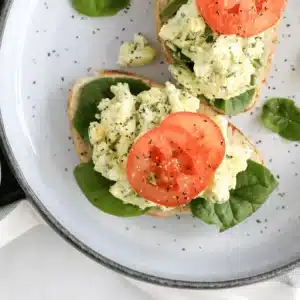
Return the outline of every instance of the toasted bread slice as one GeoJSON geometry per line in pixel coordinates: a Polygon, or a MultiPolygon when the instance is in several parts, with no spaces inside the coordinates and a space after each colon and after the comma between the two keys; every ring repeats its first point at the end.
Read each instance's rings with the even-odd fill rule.
{"type": "MultiPolygon", "coordinates": [[[[104,71],[97,74],[93,77],[82,79],[78,81],[73,88],[70,93],[68,104],[68,117],[70,122],[71,132],[73,139],[76,151],[80,158],[80,161],[83,163],[90,161],[92,157],[92,152],[89,146],[80,136],[76,130],[73,125],[73,120],[75,116],[78,105],[79,98],[81,89],[84,85],[100,77],[121,78],[127,77],[133,79],[137,80],[142,81],[146,84],[153,87],[164,87],[163,85],[152,81],[146,78],[135,75],[134,74],[116,71],[104,71]]],[[[256,162],[263,163],[259,153],[255,146],[233,125],[229,123],[228,130],[228,136],[230,141],[234,141],[243,145],[247,145],[253,149],[253,156],[250,158],[256,162]]],[[[188,206],[166,211],[163,211],[159,209],[153,208],[147,213],[152,216],[163,217],[167,217],[175,215],[190,214],[190,210],[188,206]]],[[[201,112],[211,116],[217,115],[217,113],[207,105],[202,103],[201,106],[201,112]]]]}
{"type": "MultiPolygon", "coordinates": [[[[258,100],[260,96],[260,92],[262,85],[266,82],[268,74],[270,70],[273,56],[275,49],[275,45],[277,42],[277,26],[275,26],[273,30],[273,34],[267,44],[268,52],[266,56],[265,69],[262,70],[258,79],[258,82],[260,82],[256,88],[253,98],[251,102],[245,111],[250,110],[255,104],[258,100]]],[[[159,33],[161,28],[163,24],[160,17],[160,12],[168,6],[168,0],[156,0],[155,5],[155,21],[157,33],[158,38],[161,44],[164,55],[166,60],[168,64],[173,64],[174,60],[171,53],[163,40],[159,38],[159,33]]],[[[213,107],[218,113],[223,114],[223,111],[213,107]]]]}

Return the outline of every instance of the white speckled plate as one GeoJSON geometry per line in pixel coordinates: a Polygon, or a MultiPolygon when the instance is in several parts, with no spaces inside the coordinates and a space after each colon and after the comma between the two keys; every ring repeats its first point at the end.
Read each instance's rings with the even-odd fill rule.
{"type": "MultiPolygon", "coordinates": [[[[300,261],[300,207],[299,194],[300,172],[300,144],[287,142],[263,128],[257,120],[260,113],[260,105],[266,96],[293,97],[300,105],[300,45],[299,41],[300,13],[298,0],[290,0],[279,30],[280,43],[277,48],[270,79],[267,86],[263,89],[262,100],[252,111],[232,120],[261,148],[267,165],[280,179],[280,186],[261,209],[244,223],[220,235],[214,227],[208,226],[191,217],[159,219],[146,216],[132,219],[117,218],[101,213],[87,201],[76,184],[72,172],[78,160],[73,150],[66,113],[68,91],[76,80],[104,68],[118,68],[115,62],[121,41],[131,39],[136,31],[142,32],[155,44],[156,40],[153,18],[153,1],[132,0],[132,8],[112,18],[92,19],[81,17],[72,10],[68,1],[57,0],[39,1],[9,0],[2,15],[2,27],[3,31],[0,60],[0,73],[2,138],[14,168],[24,188],[50,223],[71,243],[99,262],[119,272],[150,282],[171,286],[195,288],[215,288],[242,285],[271,277],[296,266],[300,261]]],[[[159,81],[163,82],[170,76],[160,57],[154,64],[133,71],[159,81]]]]}

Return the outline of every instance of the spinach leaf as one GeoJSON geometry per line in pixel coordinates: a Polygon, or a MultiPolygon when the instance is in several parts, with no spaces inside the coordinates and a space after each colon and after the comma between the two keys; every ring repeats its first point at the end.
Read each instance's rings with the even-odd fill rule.
{"type": "Polygon", "coordinates": [[[264,125],[269,129],[278,134],[282,137],[288,140],[293,141],[300,141],[300,108],[296,106],[294,101],[289,99],[281,98],[272,98],[267,101],[263,106],[261,119],[264,125]]]}
{"type": "Polygon", "coordinates": [[[160,17],[163,22],[167,21],[170,18],[178,11],[180,7],[188,2],[188,0],[173,0],[169,2],[168,6],[163,9],[160,13],[160,17]]]}
{"type": "Polygon", "coordinates": [[[213,105],[218,109],[223,110],[224,114],[229,115],[231,116],[236,115],[245,111],[252,101],[255,93],[255,89],[250,89],[244,93],[232,98],[227,100],[221,99],[216,99],[213,101],[213,105]]]}
{"type": "Polygon", "coordinates": [[[116,14],[121,10],[125,8],[130,5],[130,0],[76,0],[72,0],[72,4],[73,8],[77,10],[79,13],[92,17],[98,17],[111,16],[116,14]]]}
{"type": "Polygon", "coordinates": [[[74,171],[74,175],[79,186],[84,194],[91,203],[102,211],[109,214],[116,216],[123,217],[130,217],[139,216],[145,214],[148,210],[142,210],[138,207],[130,204],[126,204],[119,199],[115,198],[109,191],[112,182],[105,178],[99,173],[94,170],[94,166],[92,162],[90,162],[85,164],[81,164],[76,167],[74,171]]]}
{"type": "Polygon", "coordinates": [[[251,215],[262,205],[277,186],[278,182],[269,170],[260,164],[253,161],[249,160],[247,169],[245,171],[238,174],[236,188],[231,191],[229,201],[222,204],[216,204],[210,201],[200,198],[193,200],[190,205],[193,215],[199,218],[206,223],[218,226],[221,232],[226,230],[242,222],[251,215]]]}
{"type": "Polygon", "coordinates": [[[83,86],[80,92],[78,107],[75,115],[73,123],[75,128],[83,139],[87,142],[89,142],[88,132],[89,124],[95,120],[95,116],[97,112],[97,107],[100,101],[105,98],[112,98],[113,96],[110,90],[110,87],[120,82],[129,84],[130,88],[132,94],[136,95],[145,90],[149,90],[151,88],[141,81],[129,78],[108,78],[104,77],[95,80],[83,86]]]}

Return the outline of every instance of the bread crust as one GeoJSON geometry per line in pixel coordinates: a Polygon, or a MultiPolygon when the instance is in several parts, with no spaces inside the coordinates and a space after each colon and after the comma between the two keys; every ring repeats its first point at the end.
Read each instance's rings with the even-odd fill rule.
{"type": "MultiPolygon", "coordinates": [[[[139,80],[152,87],[164,87],[164,85],[155,82],[147,78],[143,77],[130,73],[112,70],[106,70],[96,74],[95,76],[83,79],[76,82],[74,86],[71,90],[69,95],[68,104],[68,111],[67,111],[70,124],[70,129],[74,144],[75,150],[79,157],[81,163],[85,163],[89,161],[92,157],[92,152],[89,146],[80,136],[73,124],[73,121],[77,110],[80,93],[81,88],[87,83],[102,77],[118,78],[119,77],[123,78],[126,77],[133,79],[139,80]]],[[[156,208],[150,209],[147,215],[158,217],[167,217],[177,215],[184,215],[191,214],[190,208],[187,206],[166,211],[162,211],[156,208]]],[[[235,137],[239,139],[250,146],[254,150],[252,159],[262,163],[262,160],[258,151],[254,145],[244,136],[240,130],[236,128],[233,124],[229,123],[229,127],[235,136],[235,137]]],[[[202,110],[209,115],[216,115],[218,114],[205,103],[201,103],[202,110]]]]}

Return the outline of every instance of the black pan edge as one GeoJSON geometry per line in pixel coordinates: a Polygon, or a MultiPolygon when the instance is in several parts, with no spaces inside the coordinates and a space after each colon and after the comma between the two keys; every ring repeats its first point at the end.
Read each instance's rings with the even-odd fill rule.
{"type": "MultiPolygon", "coordinates": [[[[24,177],[21,171],[17,161],[13,153],[5,132],[2,116],[0,110],[0,137],[7,157],[11,165],[13,172],[19,183],[25,192],[28,198],[32,200],[33,204],[48,224],[63,238],[71,244],[78,250],[97,262],[114,271],[137,280],[166,287],[185,289],[221,289],[237,287],[252,284],[270,279],[284,274],[292,270],[300,265],[300,258],[288,264],[270,271],[250,277],[246,277],[234,280],[214,282],[201,282],[176,280],[158,277],[147,274],[128,268],[109,259],[96,252],[80,241],[58,222],[55,218],[45,207],[42,202],[33,191],[24,177]]],[[[7,0],[3,6],[0,17],[0,48],[1,46],[7,19],[9,15],[13,2],[13,0],[7,0]]]]}

